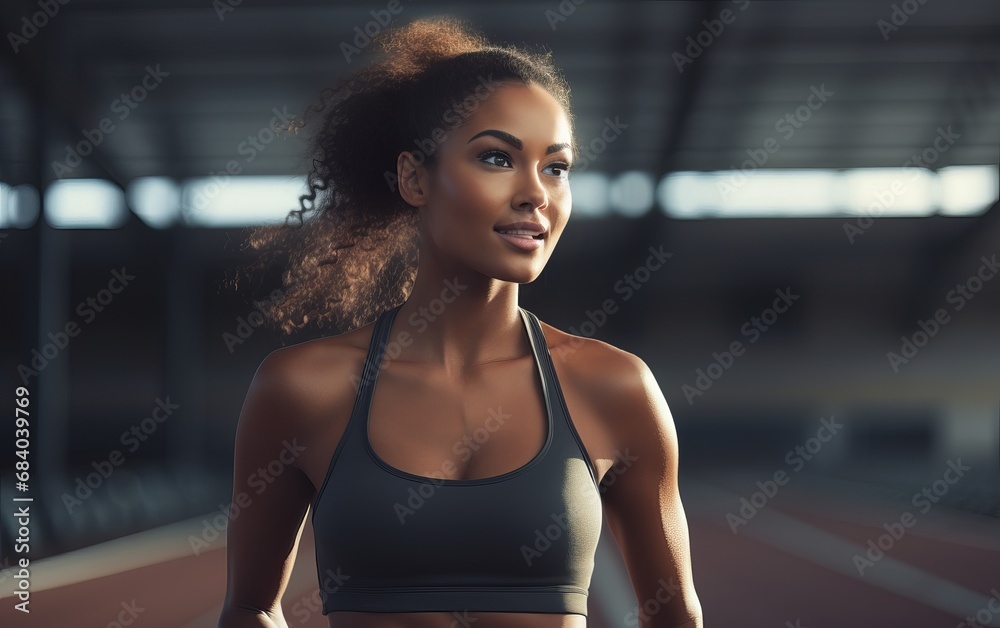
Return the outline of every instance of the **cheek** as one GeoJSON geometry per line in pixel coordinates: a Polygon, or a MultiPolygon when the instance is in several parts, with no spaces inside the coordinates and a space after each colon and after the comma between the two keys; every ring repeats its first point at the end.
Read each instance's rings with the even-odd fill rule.
{"type": "Polygon", "coordinates": [[[551,216],[554,223],[558,224],[558,228],[560,232],[564,229],[568,222],[572,211],[572,196],[567,183],[563,189],[557,188],[553,189],[552,193],[549,200],[552,207],[552,212],[551,216]]]}
{"type": "Polygon", "coordinates": [[[442,219],[438,225],[438,232],[465,231],[469,228],[490,228],[500,217],[497,210],[503,206],[506,191],[499,177],[490,178],[484,177],[482,172],[476,172],[474,168],[459,168],[450,176],[442,178],[440,188],[440,215],[442,219]]]}

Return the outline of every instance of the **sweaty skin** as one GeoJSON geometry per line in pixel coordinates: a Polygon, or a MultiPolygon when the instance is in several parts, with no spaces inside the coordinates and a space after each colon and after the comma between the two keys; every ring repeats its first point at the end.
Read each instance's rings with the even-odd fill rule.
{"type": "MultiPolygon", "coordinates": [[[[466,287],[383,366],[372,403],[370,432],[373,449],[392,467],[420,475],[442,468],[442,460],[455,461],[449,479],[493,477],[522,466],[540,450],[544,439],[544,402],[529,343],[517,310],[518,284],[534,281],[545,266],[570,216],[571,196],[565,168],[574,158],[568,146],[547,154],[549,146],[571,143],[569,123],[559,103],[542,88],[517,83],[500,86],[461,127],[451,131],[433,168],[418,163],[409,152],[402,152],[396,165],[401,196],[420,213],[420,254],[416,285],[396,317],[403,322],[426,314],[417,308],[439,298],[448,280],[466,287]],[[500,406],[518,421],[499,430],[466,461],[456,461],[450,445],[483,425],[488,415],[477,409],[500,406]],[[540,248],[526,252],[499,236],[493,228],[518,221],[538,222],[548,228],[540,248]],[[492,129],[521,140],[520,150],[493,134],[473,136],[492,129]]],[[[234,469],[234,497],[244,492],[253,500],[227,527],[229,585],[219,628],[261,627],[278,628],[301,624],[302,617],[285,617],[280,604],[293,566],[304,521],[349,419],[373,324],[346,333],[278,349],[266,357],[253,378],[239,418],[234,469]],[[248,478],[274,461],[293,438],[304,448],[259,494],[248,478]]],[[[677,439],[670,410],[651,372],[640,358],[595,339],[577,337],[541,324],[569,412],[602,483],[601,499],[608,524],[622,553],[638,601],[658,599],[659,613],[639,620],[639,627],[701,628],[701,610],[692,579],[687,525],[677,486],[677,439]],[[665,603],[662,582],[674,584],[665,603]]],[[[448,628],[472,624],[478,628],[584,628],[587,618],[576,614],[473,612],[367,613],[339,611],[327,615],[331,628],[448,628]]]]}

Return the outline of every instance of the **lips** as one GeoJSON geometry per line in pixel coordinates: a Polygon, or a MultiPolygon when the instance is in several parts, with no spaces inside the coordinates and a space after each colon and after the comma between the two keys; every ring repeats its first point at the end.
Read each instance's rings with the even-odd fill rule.
{"type": "Polygon", "coordinates": [[[520,237],[536,239],[542,239],[544,235],[526,230],[504,230],[496,229],[497,232],[502,234],[520,237]]]}
{"type": "Polygon", "coordinates": [[[538,239],[543,239],[547,230],[547,228],[537,223],[523,221],[500,226],[493,228],[499,233],[519,237],[538,239]]]}
{"type": "Polygon", "coordinates": [[[515,248],[524,251],[532,252],[540,249],[544,246],[543,241],[543,237],[540,235],[536,237],[531,235],[513,235],[507,232],[497,231],[499,237],[515,248]]]}

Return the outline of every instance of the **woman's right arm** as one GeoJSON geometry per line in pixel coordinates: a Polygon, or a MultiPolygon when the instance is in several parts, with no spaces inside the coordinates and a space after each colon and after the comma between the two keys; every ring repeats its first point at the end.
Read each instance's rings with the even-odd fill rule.
{"type": "Polygon", "coordinates": [[[236,435],[234,463],[233,505],[227,531],[227,556],[228,572],[227,593],[217,628],[287,628],[280,602],[293,567],[304,522],[314,491],[311,482],[293,462],[306,444],[300,431],[303,404],[296,396],[296,385],[289,347],[274,351],[264,359],[253,378],[240,415],[236,435]]]}

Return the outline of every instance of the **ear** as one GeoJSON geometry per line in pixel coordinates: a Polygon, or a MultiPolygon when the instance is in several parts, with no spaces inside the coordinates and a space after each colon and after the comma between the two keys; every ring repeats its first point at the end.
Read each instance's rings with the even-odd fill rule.
{"type": "Polygon", "coordinates": [[[397,158],[397,183],[399,192],[404,201],[416,208],[425,206],[430,190],[430,178],[428,169],[423,162],[418,162],[410,151],[402,151],[397,158]]]}

